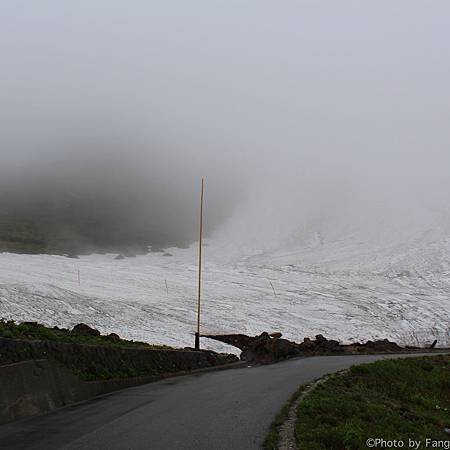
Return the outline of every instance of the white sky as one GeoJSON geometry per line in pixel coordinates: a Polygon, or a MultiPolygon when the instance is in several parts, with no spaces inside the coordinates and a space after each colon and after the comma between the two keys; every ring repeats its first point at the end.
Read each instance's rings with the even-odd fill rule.
{"type": "Polygon", "coordinates": [[[268,233],[281,221],[295,226],[314,216],[314,221],[334,220],[344,212],[350,221],[366,210],[402,219],[405,209],[419,218],[431,210],[448,211],[450,186],[450,34],[448,25],[450,3],[444,0],[310,1],[132,1],[93,0],[72,2],[3,0],[0,4],[0,151],[3,175],[23,176],[29,168],[51,174],[56,164],[73,168],[81,153],[84,162],[114,154],[148,168],[150,179],[187,198],[197,194],[199,176],[206,175],[213,210],[224,196],[235,197],[237,189],[248,201],[249,216],[243,221],[266,221],[268,233]]]}

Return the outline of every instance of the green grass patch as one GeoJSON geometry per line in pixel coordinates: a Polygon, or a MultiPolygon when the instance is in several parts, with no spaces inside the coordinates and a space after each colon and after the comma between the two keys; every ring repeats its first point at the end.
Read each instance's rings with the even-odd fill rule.
{"type": "Polygon", "coordinates": [[[170,349],[172,348],[164,345],[153,345],[142,342],[111,337],[112,336],[95,336],[76,333],[68,329],[55,327],[51,328],[35,322],[31,322],[17,323],[11,320],[7,321],[0,319],[0,337],[19,339],[44,340],[71,343],[84,344],[96,346],[111,347],[133,348],[156,349],[170,349]]]}
{"type": "Polygon", "coordinates": [[[237,358],[233,355],[219,354],[212,352],[196,352],[184,351],[161,345],[151,345],[143,342],[121,339],[117,336],[102,336],[95,330],[84,325],[75,327],[75,331],[56,327],[52,328],[33,322],[16,323],[12,321],[0,320],[0,365],[12,364],[24,361],[43,359],[47,359],[56,364],[64,366],[81,379],[87,381],[92,381],[155,376],[183,372],[235,362],[237,358]]]}
{"type": "Polygon", "coordinates": [[[316,387],[299,405],[295,429],[297,448],[312,450],[358,450],[366,448],[366,439],[371,438],[381,438],[387,440],[403,440],[407,443],[410,438],[424,442],[426,438],[437,440],[450,440],[450,436],[443,430],[450,427],[450,356],[433,356],[386,360],[351,367],[347,372],[331,376],[328,380],[316,387]]]}

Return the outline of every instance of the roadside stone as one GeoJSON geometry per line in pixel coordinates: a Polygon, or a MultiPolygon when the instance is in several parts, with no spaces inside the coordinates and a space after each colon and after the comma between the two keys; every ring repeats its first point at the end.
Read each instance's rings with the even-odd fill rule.
{"type": "Polygon", "coordinates": [[[203,337],[211,338],[239,348],[242,352],[240,356],[240,360],[255,363],[270,363],[289,358],[302,355],[306,356],[317,355],[339,354],[346,353],[352,354],[359,353],[393,353],[405,350],[394,342],[392,342],[387,339],[347,345],[341,345],[338,340],[328,339],[321,334],[316,335],[314,340],[306,336],[300,344],[281,338],[282,333],[274,333],[270,334],[264,332],[259,335],[252,337],[241,334],[217,335],[204,335],[203,337]]]}
{"type": "Polygon", "coordinates": [[[119,335],[115,333],[111,333],[107,336],[110,338],[116,341],[120,341],[121,339],[119,335]]]}
{"type": "Polygon", "coordinates": [[[280,332],[273,332],[275,333],[271,333],[269,336],[274,339],[278,339],[282,337],[282,333],[280,332]]]}
{"type": "Polygon", "coordinates": [[[75,325],[72,331],[72,332],[79,335],[83,335],[100,336],[100,332],[97,330],[83,323],[82,323],[75,325]]]}

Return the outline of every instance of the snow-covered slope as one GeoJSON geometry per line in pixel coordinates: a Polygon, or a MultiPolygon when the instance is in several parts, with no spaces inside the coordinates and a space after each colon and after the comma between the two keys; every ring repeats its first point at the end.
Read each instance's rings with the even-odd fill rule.
{"type": "MultiPolygon", "coordinates": [[[[318,333],[345,341],[389,337],[405,344],[431,343],[436,337],[441,345],[450,345],[450,239],[446,234],[433,231],[378,245],[358,240],[355,236],[324,242],[318,232],[296,245],[291,242],[263,253],[249,252],[239,249],[233,252],[218,240],[209,242],[205,249],[205,255],[202,327],[204,332],[238,332],[253,334],[265,331],[282,331],[285,337],[298,340],[318,333]]],[[[172,256],[156,253],[116,261],[113,255],[95,255],[72,259],[59,256],[0,254],[0,317],[22,320],[34,320],[51,325],[68,326],[84,321],[104,332],[117,332],[127,338],[179,346],[192,346],[196,315],[196,246],[186,249],[168,249],[172,256]]],[[[204,345],[216,349],[224,349],[221,345],[205,340],[204,345]]]]}

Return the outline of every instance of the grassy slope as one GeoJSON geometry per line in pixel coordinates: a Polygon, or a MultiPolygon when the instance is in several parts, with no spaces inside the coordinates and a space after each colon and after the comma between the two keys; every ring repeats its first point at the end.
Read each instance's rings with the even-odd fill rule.
{"type": "Polygon", "coordinates": [[[213,352],[196,352],[182,351],[169,347],[121,339],[116,336],[95,336],[83,334],[60,328],[51,328],[32,322],[17,324],[11,321],[0,320],[0,365],[35,359],[47,358],[66,367],[81,379],[88,381],[119,379],[134,377],[160,376],[170,373],[177,373],[231,363],[236,361],[235,355],[217,354],[213,352]],[[51,346],[51,341],[58,344],[51,346]],[[81,345],[66,345],[64,344],[83,344],[81,345]]]}
{"type": "Polygon", "coordinates": [[[119,252],[146,253],[149,245],[153,240],[158,244],[161,237],[149,231],[148,235],[135,229],[119,218],[116,222],[112,219],[108,220],[104,218],[100,219],[83,214],[70,216],[62,211],[58,211],[52,215],[47,210],[40,214],[31,212],[22,215],[4,213],[0,211],[0,252],[31,254],[82,254],[96,252],[119,252]]]}
{"type": "Polygon", "coordinates": [[[0,212],[0,251],[3,251],[17,253],[44,253],[47,249],[47,245],[44,237],[38,230],[34,223],[11,215],[0,212]]]}
{"type": "Polygon", "coordinates": [[[18,324],[13,321],[8,321],[0,320],[0,337],[20,339],[25,339],[46,340],[62,342],[83,344],[107,347],[142,348],[149,349],[169,349],[171,348],[163,345],[151,345],[146,343],[129,340],[113,338],[109,336],[94,336],[75,333],[67,329],[54,327],[52,328],[33,322],[27,322],[18,324]]]}
{"type": "Polygon", "coordinates": [[[310,450],[337,450],[366,448],[365,441],[370,437],[388,440],[403,440],[407,442],[409,438],[423,441],[427,438],[439,440],[450,440],[450,436],[444,432],[444,427],[450,427],[450,356],[437,356],[380,361],[353,367],[347,372],[335,375],[319,386],[300,403],[297,413],[296,432],[296,440],[298,447],[310,450]]]}

